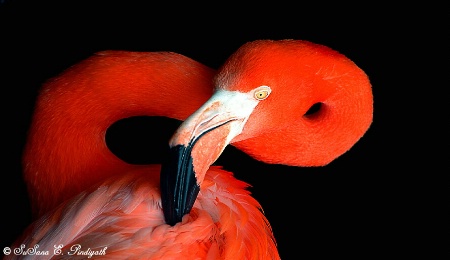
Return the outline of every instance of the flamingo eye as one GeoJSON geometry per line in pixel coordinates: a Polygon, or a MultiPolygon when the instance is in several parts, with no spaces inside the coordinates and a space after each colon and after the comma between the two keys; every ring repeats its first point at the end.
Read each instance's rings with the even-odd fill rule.
{"type": "Polygon", "coordinates": [[[254,93],[254,97],[258,100],[263,100],[267,98],[271,92],[271,91],[270,87],[266,86],[262,86],[258,88],[257,88],[254,93]]]}

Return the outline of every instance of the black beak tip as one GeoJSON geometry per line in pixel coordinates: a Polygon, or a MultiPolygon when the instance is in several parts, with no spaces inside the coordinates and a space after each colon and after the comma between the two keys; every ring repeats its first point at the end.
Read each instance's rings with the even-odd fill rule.
{"type": "Polygon", "coordinates": [[[161,176],[160,180],[162,205],[164,216],[167,224],[172,226],[182,221],[183,216],[190,212],[197,197],[200,189],[196,179],[193,167],[193,160],[191,154],[192,146],[187,146],[178,145],[170,148],[169,153],[168,160],[162,164],[161,171],[161,176]]]}

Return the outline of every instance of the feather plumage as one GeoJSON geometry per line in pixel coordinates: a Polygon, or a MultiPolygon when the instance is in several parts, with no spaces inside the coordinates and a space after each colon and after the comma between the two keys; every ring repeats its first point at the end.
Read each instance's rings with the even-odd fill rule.
{"type": "MultiPolygon", "coordinates": [[[[30,227],[31,235],[17,241],[13,247],[19,247],[23,243],[27,249],[39,245],[38,250],[53,253],[56,246],[62,245],[61,255],[54,255],[55,259],[85,259],[86,255],[80,253],[84,251],[99,252],[104,249],[105,255],[97,255],[96,259],[248,259],[279,259],[274,238],[267,220],[261,210],[261,205],[250,196],[246,183],[235,179],[231,173],[215,166],[211,167],[205,177],[199,196],[190,214],[185,216],[182,222],[172,227],[165,223],[161,205],[158,178],[148,178],[149,173],[160,171],[160,166],[154,165],[120,176],[113,177],[83,192],[42,217],[30,227]]],[[[11,255],[8,259],[20,259],[11,255]]]]}

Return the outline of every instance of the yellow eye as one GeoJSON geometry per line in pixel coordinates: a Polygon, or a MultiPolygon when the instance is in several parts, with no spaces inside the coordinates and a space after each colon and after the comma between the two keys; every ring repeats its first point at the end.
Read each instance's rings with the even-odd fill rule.
{"type": "Polygon", "coordinates": [[[266,86],[262,86],[258,88],[257,88],[254,93],[254,97],[258,100],[262,100],[266,99],[269,95],[271,91],[270,87],[266,86]]]}

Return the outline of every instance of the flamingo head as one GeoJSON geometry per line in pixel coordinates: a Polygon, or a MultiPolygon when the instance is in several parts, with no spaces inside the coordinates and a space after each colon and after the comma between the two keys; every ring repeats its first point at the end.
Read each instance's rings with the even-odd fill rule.
{"type": "MultiPolygon", "coordinates": [[[[181,221],[182,217],[190,211],[200,190],[200,186],[208,169],[230,143],[259,160],[269,163],[276,163],[301,166],[324,165],[350,148],[367,129],[372,119],[372,107],[370,85],[365,74],[353,63],[342,55],[324,46],[296,40],[260,40],[245,44],[234,53],[218,71],[214,81],[215,90],[210,99],[188,118],[181,125],[170,140],[171,156],[169,162],[163,165],[161,173],[161,183],[163,208],[167,223],[173,225],[181,221]],[[339,113],[332,112],[343,102],[350,102],[349,107],[361,103],[364,107],[358,112],[364,115],[362,120],[351,118],[340,124],[339,113]],[[355,125],[352,121],[358,121],[358,127],[352,126],[351,130],[355,132],[354,137],[348,138],[329,134],[336,124],[355,125]],[[368,96],[367,100],[346,100],[345,96],[338,93],[347,91],[353,92],[350,96],[368,96]],[[318,113],[305,116],[312,106],[318,103],[324,104],[318,113]],[[328,152],[326,142],[333,142],[333,139],[345,140],[336,142],[328,152]],[[321,126],[326,129],[329,124],[328,131],[321,132],[321,126]],[[364,89],[363,94],[357,89],[364,89]]],[[[340,131],[333,132],[345,132],[345,127],[340,131]]],[[[353,113],[352,109],[346,113],[353,113]]]]}

